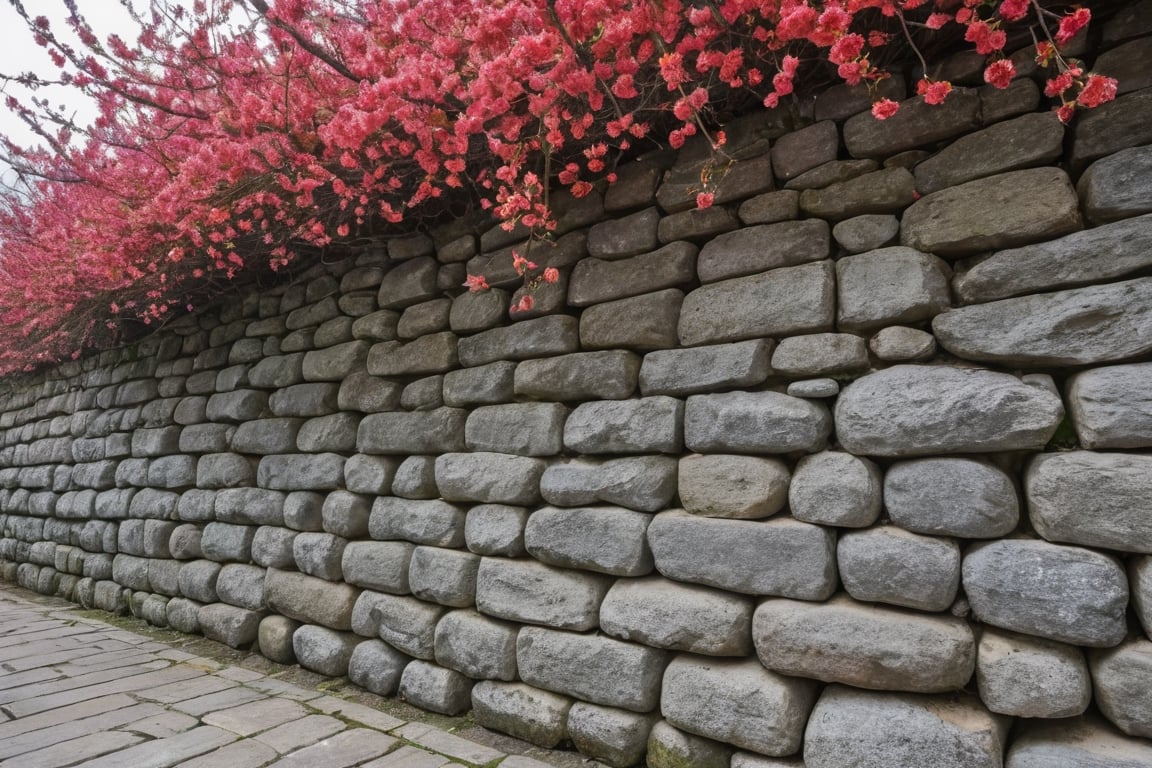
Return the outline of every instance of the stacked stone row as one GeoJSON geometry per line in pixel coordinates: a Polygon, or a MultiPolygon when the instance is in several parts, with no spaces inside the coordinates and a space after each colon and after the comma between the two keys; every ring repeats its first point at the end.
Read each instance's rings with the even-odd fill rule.
{"type": "MultiPolygon", "coordinates": [[[[568,743],[609,765],[845,768],[849,766],[1132,766],[1152,764],[1152,454],[1152,75],[1139,65],[1152,53],[1152,3],[1141,2],[1105,27],[1096,69],[1121,76],[1122,96],[1066,129],[1051,115],[1028,71],[1007,90],[960,88],[939,108],[911,99],[885,124],[867,114],[868,94],[835,87],[814,100],[808,126],[793,131],[769,111],[727,126],[731,165],[715,182],[715,207],[694,209],[701,176],[728,162],[700,143],[628,164],[605,194],[564,200],[554,244],[526,243],[518,229],[476,232],[465,222],[312,268],[295,283],[230,301],[138,343],[12,383],[0,403],[0,573],[28,588],[206,636],[452,715],[472,709],[479,723],[547,747],[568,743]],[[524,289],[512,255],[559,269],[561,280],[524,289]],[[462,293],[465,275],[484,275],[493,291],[462,293]],[[527,289],[534,307],[508,314],[527,289]]],[[[978,81],[982,62],[962,55],[943,64],[954,82],[978,81]]],[[[882,86],[899,99],[905,84],[896,77],[882,86]]]]}

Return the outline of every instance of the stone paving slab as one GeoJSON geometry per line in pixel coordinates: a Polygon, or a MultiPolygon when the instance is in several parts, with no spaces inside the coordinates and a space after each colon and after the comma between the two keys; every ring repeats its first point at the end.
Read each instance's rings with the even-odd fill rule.
{"type": "Polygon", "coordinates": [[[44,597],[9,584],[0,584],[0,764],[5,768],[403,768],[586,768],[602,768],[602,764],[572,753],[544,750],[481,728],[464,719],[439,717],[360,691],[344,681],[335,681],[198,638],[154,629],[130,619],[102,619],[56,598],[44,597]]]}

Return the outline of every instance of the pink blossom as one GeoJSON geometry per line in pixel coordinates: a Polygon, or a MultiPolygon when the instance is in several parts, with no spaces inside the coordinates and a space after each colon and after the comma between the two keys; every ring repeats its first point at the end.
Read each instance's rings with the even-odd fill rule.
{"type": "Polygon", "coordinates": [[[885,98],[874,103],[872,107],[872,113],[875,118],[879,120],[885,120],[896,114],[899,108],[899,104],[893,100],[885,98]]]}

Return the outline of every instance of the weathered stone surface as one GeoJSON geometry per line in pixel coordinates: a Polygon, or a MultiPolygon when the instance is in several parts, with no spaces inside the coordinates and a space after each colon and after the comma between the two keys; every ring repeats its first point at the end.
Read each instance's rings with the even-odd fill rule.
{"type": "Polygon", "coordinates": [[[600,605],[612,581],[606,576],[559,569],[529,560],[508,560],[485,556],[478,567],[476,607],[483,614],[520,622],[583,631],[597,626],[600,605]]]}
{"type": "Polygon", "coordinates": [[[352,324],[352,334],[355,339],[375,341],[390,341],[397,339],[397,328],[400,317],[398,312],[387,310],[379,310],[358,318],[352,324]]]}
{"type": "MultiPolygon", "coordinates": [[[[789,181],[785,185],[788,191],[800,191],[811,189],[821,189],[834,184],[844,182],[877,170],[881,167],[879,162],[869,159],[831,161],[812,169],[789,181]]],[[[799,196],[797,192],[797,209],[799,201],[799,196]]]]}
{"type": "Polygon", "coordinates": [[[453,300],[449,315],[449,328],[456,333],[468,333],[485,330],[497,326],[506,318],[509,304],[509,293],[497,287],[488,291],[469,291],[458,296],[453,300]]]}
{"type": "Polygon", "coordinates": [[[378,304],[382,309],[395,310],[404,308],[438,296],[437,277],[439,266],[434,258],[426,256],[409,260],[396,266],[385,275],[380,286],[378,297],[378,304]]]}
{"type": "Polygon", "coordinates": [[[1152,491],[1152,457],[1146,455],[1076,451],[1068,453],[1043,454],[1033,459],[1025,474],[1025,487],[1031,523],[1036,531],[1047,540],[1131,552],[1152,553],[1152,520],[1146,511],[1149,495],[1152,491]]]}
{"type": "Polygon", "coordinates": [[[1072,173],[1080,173],[1091,163],[1099,158],[1106,157],[1126,148],[1148,144],[1152,139],[1152,90],[1146,90],[1129,94],[1087,112],[1076,121],[1070,161],[1072,173]]]}
{"type": "Polygon", "coordinates": [[[458,547],[464,545],[464,526],[465,512],[463,508],[440,500],[412,500],[382,496],[377,498],[373,504],[369,525],[370,536],[378,540],[406,540],[418,544],[449,547],[458,547]]]}
{"type": "Polygon", "coordinates": [[[619,259],[656,249],[659,245],[657,234],[660,217],[659,208],[650,207],[631,215],[615,218],[593,225],[588,233],[587,245],[588,253],[593,259],[619,259]]]}
{"type": "Polygon", "coordinates": [[[459,715],[470,709],[473,681],[458,673],[424,661],[413,661],[406,666],[402,674],[399,689],[399,698],[424,709],[447,715],[459,715]]]}
{"type": "Polygon", "coordinates": [[[658,576],[640,579],[620,579],[608,592],[601,607],[600,622],[602,630],[609,635],[655,647],[686,651],[711,656],[744,656],[752,651],[750,631],[753,606],[751,600],[704,587],[676,584],[658,576]]]}
{"type": "Polygon", "coordinates": [[[670,657],[666,652],[604,637],[578,634],[536,627],[524,627],[520,632],[517,641],[517,663],[521,678],[531,685],[598,704],[618,707],[636,712],[647,712],[657,708],[659,701],[660,681],[670,657]]]}
{"type": "Polygon", "coordinates": [[[464,450],[465,446],[464,432],[468,411],[457,408],[440,408],[431,411],[378,413],[366,416],[360,423],[357,435],[357,450],[364,453],[399,454],[414,454],[439,453],[464,450]]]}
{"type": "MultiPolygon", "coordinates": [[[[1035,81],[1027,77],[1016,77],[1005,90],[987,84],[979,89],[981,101],[983,124],[988,125],[1019,115],[1036,112],[1040,104],[1040,90],[1035,81]]],[[[1022,70],[1035,65],[1035,55],[1022,48],[1012,58],[1017,67],[1018,74],[1023,74],[1022,70]]]]}
{"type": "Polygon", "coordinates": [[[801,211],[811,216],[837,221],[868,214],[899,213],[915,201],[915,179],[907,169],[900,167],[892,167],[869,173],[847,180],[834,183],[820,189],[807,189],[801,192],[799,202],[801,211]]]}
{"type": "Polygon", "coordinates": [[[977,648],[976,677],[981,699],[989,710],[999,714],[1032,718],[1066,718],[1082,714],[1091,702],[1092,683],[1082,651],[1073,646],[987,627],[982,631],[977,648]]]}
{"type": "Polygon", "coordinates": [[[699,278],[704,283],[755,274],[777,268],[795,266],[828,258],[830,253],[829,225],[820,218],[747,227],[712,238],[700,251],[697,267],[699,278]]]}
{"type": "Polygon", "coordinates": [[[247,649],[257,641],[259,625],[263,616],[260,612],[252,611],[221,603],[214,603],[200,607],[197,617],[202,634],[208,639],[217,641],[236,649],[247,649]]]}
{"type": "Polygon", "coordinates": [[[419,659],[430,660],[434,657],[434,636],[436,625],[447,609],[441,606],[427,603],[412,597],[408,597],[380,594],[373,599],[369,616],[376,622],[381,639],[404,653],[419,659]]]}
{"type": "Polygon", "coordinates": [[[684,443],[691,450],[701,452],[784,453],[795,451],[813,452],[823,449],[831,429],[831,418],[826,408],[820,404],[774,392],[733,392],[725,394],[695,395],[688,398],[684,411],[684,443]]]}
{"type": "Polygon", "coordinates": [[[305,622],[313,623],[339,630],[349,630],[351,626],[351,614],[360,590],[347,584],[330,582],[300,573],[268,569],[265,586],[267,602],[270,608],[290,618],[305,622]]]}
{"type": "Polygon", "coordinates": [[[682,655],[675,658],[665,670],[661,700],[661,711],[669,723],[688,732],[768,755],[791,755],[800,750],[805,724],[816,700],[817,686],[810,681],[784,677],[768,671],[754,660],[716,660],[682,655]]]}
{"type": "Polygon", "coordinates": [[[1140,636],[1130,639],[1114,648],[1095,651],[1090,654],[1089,660],[1097,705],[1104,716],[1129,736],[1152,737],[1152,642],[1140,636]]]}
{"type": "Polygon", "coordinates": [[[884,493],[885,504],[893,523],[907,530],[919,533],[967,538],[988,539],[1006,535],[1015,529],[1019,519],[1020,506],[1012,479],[1002,470],[987,462],[963,458],[940,457],[895,463],[885,476],[884,493]]]}
{"type": "Polygon", "coordinates": [[[845,449],[853,453],[886,456],[901,456],[940,453],[1040,449],[1050,440],[1064,414],[1060,399],[1042,387],[1029,385],[1008,374],[978,369],[900,365],[859,378],[842,392],[834,409],[838,436],[845,449]]]}
{"type": "Polygon", "coordinates": [[[356,431],[362,416],[354,413],[338,413],[306,420],[300,428],[297,438],[297,449],[302,452],[312,453],[331,452],[352,453],[355,449],[356,431]]]}
{"type": "Polygon", "coordinates": [[[222,567],[217,580],[217,592],[221,601],[242,608],[255,611],[263,610],[266,606],[265,601],[265,569],[258,566],[232,563],[222,567]]]}
{"type": "Polygon", "coordinates": [[[334,383],[321,383],[317,382],[296,385],[278,390],[271,395],[268,401],[269,409],[274,415],[284,417],[309,417],[326,415],[337,411],[340,386],[334,383]]]}
{"type": "Polygon", "coordinates": [[[782,180],[787,180],[824,163],[835,160],[839,147],[839,133],[835,121],[825,120],[786,134],[779,138],[774,144],[771,151],[773,170],[776,177],[782,180]]]}
{"type": "Polygon", "coordinates": [[[797,190],[787,189],[761,194],[749,199],[742,203],[737,211],[742,222],[747,226],[762,224],[767,224],[796,219],[799,215],[799,194],[797,190]]]}
{"type": "Polygon", "coordinates": [[[980,123],[980,100],[976,90],[963,88],[953,90],[942,105],[930,105],[917,96],[900,102],[900,108],[896,114],[884,121],[877,120],[870,112],[861,112],[848,119],[843,128],[844,141],[850,155],[863,158],[884,157],[953,137],[979,127],[980,123]]]}
{"type": "Polygon", "coordinates": [[[465,523],[465,538],[468,549],[478,554],[515,557],[525,553],[524,540],[524,531],[529,513],[526,508],[499,504],[483,504],[470,507],[465,523]]]}
{"type": "Polygon", "coordinates": [[[787,502],[790,473],[786,465],[778,460],[755,457],[715,454],[704,455],[696,454],[680,458],[678,470],[678,491],[683,508],[690,513],[710,517],[745,519],[767,518],[780,511],[787,502]]]}
{"type": "Polygon", "coordinates": [[[446,453],[436,458],[435,469],[436,482],[443,498],[449,501],[474,501],[485,503],[531,504],[539,499],[539,481],[547,465],[542,459],[491,452],[474,452],[470,453],[446,453]]]}
{"type": "Polygon", "coordinates": [[[996,123],[985,129],[965,135],[917,166],[915,170],[916,188],[923,195],[976,179],[1010,171],[1051,164],[1063,155],[1064,126],[1053,112],[1033,112],[1014,119],[996,123]]]}
{"type": "Polygon", "coordinates": [[[931,333],[903,326],[890,326],[882,329],[869,340],[869,347],[879,359],[891,362],[918,361],[931,358],[936,352],[937,347],[935,339],[931,333]]]}
{"type": "Polygon", "coordinates": [[[319,531],[323,529],[322,520],[322,507],[326,498],[325,494],[303,491],[297,491],[286,495],[284,501],[284,524],[291,529],[301,531],[319,531]]]}
{"type": "Polygon", "coordinates": [[[963,586],[974,613],[981,621],[1006,629],[1074,644],[1095,647],[1114,646],[1122,640],[1126,632],[1125,614],[1129,592],[1124,572],[1113,557],[1089,550],[1029,540],[1004,540],[976,545],[966,553],[962,572],[963,586]]]}
{"type": "Polygon", "coordinates": [[[860,531],[849,531],[840,536],[837,546],[837,560],[840,576],[846,590],[854,599],[863,602],[878,602],[926,611],[944,611],[953,604],[959,584],[961,558],[960,549],[954,541],[917,535],[894,527],[881,527],[860,531]]]}
{"type": "Polygon", "coordinates": [[[358,372],[350,375],[341,382],[337,394],[336,405],[339,410],[372,413],[397,409],[402,393],[402,385],[393,381],[371,376],[365,372],[358,372]]]}
{"type": "Polygon", "coordinates": [[[423,600],[453,607],[467,607],[474,604],[476,575],[480,557],[472,553],[435,547],[421,546],[413,551],[409,571],[409,582],[413,595],[423,600]]]}
{"type": "Polygon", "coordinates": [[[297,454],[264,456],[260,461],[257,476],[259,485],[265,488],[288,491],[303,490],[326,490],[338,488],[343,482],[344,455],[332,453],[318,453],[314,454],[297,454]]]}
{"type": "Polygon", "coordinates": [[[656,714],[642,714],[576,701],[569,711],[567,722],[568,733],[574,744],[581,753],[615,768],[627,768],[641,762],[647,749],[648,738],[653,725],[660,717],[656,714]]]}
{"type": "Polygon", "coordinates": [[[763,382],[770,373],[769,359],[773,346],[770,340],[757,339],[746,341],[685,349],[654,351],[644,356],[639,377],[641,392],[645,395],[668,395],[679,396],[733,387],[755,386],[763,382]]]}
{"type": "MultiPolygon", "coordinates": [[[[735,212],[719,205],[704,209],[696,208],[674,212],[661,218],[658,229],[658,235],[661,243],[671,243],[677,241],[703,241],[718,234],[731,231],[738,228],[740,224],[735,212]]],[[[755,192],[765,191],[760,189],[755,192]]]]}
{"type": "Polygon", "coordinates": [[[1152,184],[1148,181],[1152,173],[1152,147],[1144,146],[1125,149],[1090,165],[1078,181],[1076,190],[1083,202],[1085,216],[1090,222],[1097,223],[1109,222],[1152,212],[1152,184]]]}
{"type": "Polygon", "coordinates": [[[666,577],[680,581],[697,583],[746,594],[778,595],[805,600],[825,600],[836,589],[835,536],[833,530],[785,518],[765,521],[746,521],[703,518],[678,511],[667,511],[657,515],[649,526],[648,535],[657,570],[666,577]]]}
{"type": "Polygon", "coordinates": [[[578,507],[602,502],[647,512],[656,512],[669,506],[677,491],[677,459],[665,456],[642,456],[598,461],[576,459],[550,464],[541,478],[540,486],[541,494],[550,504],[567,507],[578,507]]]}
{"type": "Polygon", "coordinates": [[[351,541],[343,547],[340,563],[344,581],[354,585],[393,594],[408,594],[410,590],[409,579],[409,566],[415,546],[407,542],[393,541],[381,542],[351,541]]]}
{"type": "Polygon", "coordinates": [[[283,508],[285,497],[284,493],[258,488],[233,488],[222,490],[216,494],[215,505],[215,516],[219,522],[259,525],[279,525],[283,523],[283,508]]]}
{"type": "Polygon", "coordinates": [[[250,560],[252,542],[257,529],[253,526],[232,525],[220,522],[210,522],[204,528],[201,541],[201,547],[205,557],[218,562],[246,562],[250,560]]]}
{"type": "Polygon", "coordinates": [[[868,368],[867,349],[863,338],[850,334],[823,333],[789,337],[780,341],[773,355],[771,365],[774,372],[790,377],[808,377],[859,372],[868,368]]]}
{"type": "Polygon", "coordinates": [[[906,210],[902,222],[901,241],[903,245],[946,257],[954,257],[983,251],[1024,245],[1077,231],[1082,228],[1078,199],[1065,172],[1057,168],[1046,167],[1014,171],[968,182],[924,196],[906,210]]]}
{"type": "Polygon", "coordinates": [[[397,334],[402,339],[417,339],[426,335],[433,335],[447,330],[449,326],[449,316],[452,300],[447,298],[438,298],[408,307],[402,314],[397,326],[397,334]]]}
{"type": "Polygon", "coordinates": [[[651,572],[653,565],[646,538],[650,515],[618,507],[602,506],[569,508],[545,507],[534,512],[527,521],[524,538],[527,551],[538,560],[551,565],[622,576],[639,576],[651,572]]]}
{"type": "Polygon", "coordinates": [[[840,385],[834,378],[817,378],[790,382],[787,387],[786,392],[789,396],[811,399],[821,399],[834,397],[839,393],[840,385]]]}
{"type": "Polygon", "coordinates": [[[335,345],[324,349],[310,351],[305,353],[302,369],[305,380],[311,382],[339,382],[350,374],[363,369],[371,346],[367,341],[358,340],[335,345]]]}
{"type": "Polygon", "coordinates": [[[513,384],[517,364],[509,361],[499,361],[491,364],[471,368],[450,371],[444,376],[442,397],[444,404],[453,407],[467,406],[477,404],[491,404],[512,401],[514,391],[513,384]]]}
{"type": "Polygon", "coordinates": [[[516,681],[516,666],[515,647],[519,626],[514,624],[486,617],[473,610],[460,610],[446,613],[437,625],[434,638],[435,661],[440,665],[457,671],[474,679],[516,681]]]}
{"type": "Polygon", "coordinates": [[[392,696],[397,692],[402,674],[411,658],[380,640],[376,639],[363,642],[355,646],[348,663],[348,676],[350,681],[380,696],[392,696]]]}
{"type": "Polygon", "coordinates": [[[677,326],[684,297],[683,292],[677,289],[665,290],[594,305],[582,313],[579,326],[580,344],[584,349],[602,349],[623,348],[640,350],[663,349],[678,346],[677,326]]]}
{"type": "Polygon", "coordinates": [[[297,568],[303,573],[330,581],[338,581],[342,580],[341,561],[347,541],[343,538],[326,533],[307,532],[298,534],[293,543],[294,558],[297,568]]]}
{"type": "Polygon", "coordinates": [[[894,241],[899,231],[899,220],[891,214],[864,214],[837,222],[831,232],[838,245],[851,254],[874,250],[890,244],[894,241]]]}
{"type": "Polygon", "coordinates": [[[664,395],[638,399],[583,403],[573,410],[566,421],[564,429],[564,444],[567,449],[587,454],[608,453],[679,453],[683,444],[684,402],[664,395]]]}
{"type": "Polygon", "coordinates": [[[800,333],[830,331],[833,326],[835,281],[831,262],[825,261],[798,266],[783,268],[752,276],[732,279],[706,285],[691,292],[685,298],[681,308],[679,335],[682,345],[693,346],[768,336],[780,337],[800,333]]]}
{"type": "Polygon", "coordinates": [[[1059,765],[1063,768],[1139,768],[1152,762],[1152,747],[1146,740],[1124,736],[1109,723],[1094,714],[1077,718],[1049,721],[1037,719],[1023,722],[1007,755],[1006,768],[1048,768],[1059,765]]]}
{"type": "Polygon", "coordinates": [[[1120,360],[1152,351],[1152,278],[1139,278],[1122,282],[1008,299],[957,309],[939,316],[933,322],[933,329],[941,345],[951,353],[967,359],[1008,363],[1017,366],[1057,366],[1080,365],[1120,360]]]}
{"type": "Polygon", "coordinates": [[[280,664],[295,664],[296,660],[292,642],[293,634],[302,624],[283,616],[271,615],[263,618],[258,626],[258,645],[261,655],[280,664]]]}
{"type": "Polygon", "coordinates": [[[1146,63],[1152,55],[1152,38],[1139,38],[1110,49],[1098,56],[1092,70],[1118,80],[1117,95],[1147,88],[1152,85],[1152,77],[1147,70],[1146,63]]]}
{"type": "Polygon", "coordinates": [[[979,303],[1056,288],[1062,288],[1115,279],[1152,266],[1152,215],[1145,215],[1095,227],[1042,243],[1000,251],[961,270],[954,280],[954,288],[963,303],[979,303]]]}
{"type": "Polygon", "coordinates": [[[647,747],[648,750],[646,764],[649,768],[680,768],[684,766],[693,766],[693,768],[727,768],[733,751],[730,746],[708,739],[687,734],[677,729],[662,719],[652,726],[647,747]]]}
{"type": "Polygon", "coordinates": [[[465,430],[465,441],[469,450],[498,452],[526,456],[549,456],[559,453],[563,449],[562,435],[564,422],[569,412],[563,405],[548,403],[518,403],[514,404],[480,407],[472,410],[467,419],[465,430]]]}
{"type": "Polygon", "coordinates": [[[445,331],[422,336],[399,346],[394,342],[382,342],[371,347],[367,357],[367,368],[370,375],[388,377],[405,376],[445,372],[458,366],[457,337],[453,332],[445,331]]]}
{"type": "Polygon", "coordinates": [[[347,674],[351,658],[355,648],[364,640],[347,632],[338,632],[327,628],[307,624],[298,628],[293,634],[292,638],[294,654],[302,667],[328,676],[341,677],[347,674]]]}
{"type": "Polygon", "coordinates": [[[953,696],[897,695],[860,691],[839,685],[825,688],[815,707],[805,733],[804,763],[807,768],[891,768],[996,768],[1001,767],[1010,719],[989,714],[974,696],[964,695],[953,696]]]}
{"type": "Polygon", "coordinates": [[[895,690],[928,693],[951,691],[965,686],[975,667],[975,640],[966,621],[950,616],[929,616],[902,610],[862,605],[841,594],[822,604],[780,599],[762,602],[755,612],[752,634],[761,663],[767,668],[781,673],[876,690],[895,690]]]}
{"type": "Polygon", "coordinates": [[[789,503],[792,514],[799,520],[825,525],[856,528],[869,526],[878,518],[881,508],[882,476],[878,467],[871,461],[842,452],[826,451],[801,458],[792,477],[789,487],[789,503]]]}
{"type": "Polygon", "coordinates": [[[571,401],[593,399],[625,399],[635,391],[638,372],[640,368],[640,358],[633,353],[621,350],[576,353],[552,358],[524,361],[515,368],[514,388],[515,394],[541,400],[571,401]]]}
{"type": "Polygon", "coordinates": [[[847,257],[837,262],[836,268],[839,299],[837,323],[841,330],[864,331],[896,324],[911,323],[927,320],[948,309],[951,305],[948,281],[949,270],[945,263],[935,256],[902,246],[895,246],[847,257]]]}
{"type": "Polygon", "coordinates": [[[491,329],[459,340],[458,349],[461,364],[468,368],[502,360],[524,360],[570,353],[579,350],[578,319],[565,315],[554,315],[519,322],[507,327],[491,329]]]}
{"type": "Polygon", "coordinates": [[[574,268],[569,286],[568,303],[573,306],[585,306],[657,291],[692,282],[695,277],[697,246],[682,241],[673,243],[652,252],[617,261],[590,258],[579,261],[574,268]]]}
{"type": "Polygon", "coordinates": [[[295,562],[293,551],[293,547],[296,531],[280,526],[263,526],[258,528],[253,538],[252,547],[252,561],[260,566],[284,569],[294,567],[295,562]]]}
{"type": "Polygon", "coordinates": [[[486,728],[504,733],[545,748],[554,748],[567,737],[566,720],[573,701],[569,698],[537,689],[521,683],[495,683],[486,681],[478,684],[472,689],[473,716],[478,724],[486,728]]]}

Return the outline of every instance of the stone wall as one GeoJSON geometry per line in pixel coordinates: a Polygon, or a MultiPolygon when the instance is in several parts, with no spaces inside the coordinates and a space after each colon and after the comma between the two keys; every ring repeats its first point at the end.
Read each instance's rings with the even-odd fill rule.
{"type": "MultiPolygon", "coordinates": [[[[478,723],[547,746],[568,743],[611,766],[807,768],[1123,768],[1152,765],[1152,181],[1152,4],[1144,2],[1103,27],[1097,68],[1122,76],[1120,98],[1063,128],[1028,77],[1004,91],[959,88],[941,108],[908,101],[888,123],[872,119],[865,94],[834,87],[813,101],[809,125],[789,132],[772,112],[748,116],[727,127],[733,164],[718,182],[714,208],[694,210],[702,169],[721,166],[700,143],[630,163],[606,194],[565,201],[555,247],[534,246],[528,257],[562,276],[533,290],[534,308],[508,316],[523,289],[511,263],[520,233],[457,227],[401,239],[313,269],[300,281],[194,315],[135,345],[9,383],[0,400],[0,574],[27,587],[300,664],[441,713],[473,712],[478,723]],[[485,274],[494,291],[462,293],[465,273],[485,274]]],[[[961,55],[944,63],[954,81],[978,83],[981,61],[961,55]]]]}

